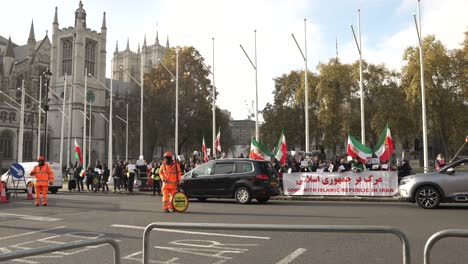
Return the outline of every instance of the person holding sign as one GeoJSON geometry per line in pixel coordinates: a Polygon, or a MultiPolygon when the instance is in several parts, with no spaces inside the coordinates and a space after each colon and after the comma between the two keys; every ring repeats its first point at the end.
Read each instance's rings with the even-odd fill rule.
{"type": "Polygon", "coordinates": [[[160,168],[159,174],[163,184],[162,190],[163,192],[162,204],[162,208],[164,212],[168,213],[173,210],[171,201],[176,191],[182,175],[180,166],[177,162],[172,159],[172,153],[167,151],[164,155],[164,159],[163,163],[160,168]]]}
{"type": "Polygon", "coordinates": [[[52,185],[54,181],[54,175],[50,167],[45,163],[45,159],[43,156],[39,156],[37,160],[39,165],[36,165],[30,173],[31,176],[34,176],[35,180],[35,206],[39,206],[40,200],[40,195],[42,192],[42,205],[47,207],[47,193],[49,185],[52,185]]]}

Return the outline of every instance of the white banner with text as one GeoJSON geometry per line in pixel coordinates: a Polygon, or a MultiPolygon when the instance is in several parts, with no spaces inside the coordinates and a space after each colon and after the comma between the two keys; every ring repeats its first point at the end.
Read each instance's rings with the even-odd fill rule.
{"type": "Polygon", "coordinates": [[[334,173],[324,172],[319,173],[313,172],[306,172],[283,174],[283,186],[285,195],[326,195],[349,196],[394,196],[398,191],[398,179],[396,171],[368,171],[357,173],[350,171],[346,172],[338,172],[334,173]]]}

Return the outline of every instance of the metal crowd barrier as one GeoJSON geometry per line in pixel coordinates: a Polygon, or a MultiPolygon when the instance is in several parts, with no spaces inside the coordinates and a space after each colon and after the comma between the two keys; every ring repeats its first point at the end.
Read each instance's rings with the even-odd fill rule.
{"type": "Polygon", "coordinates": [[[401,241],[403,248],[403,264],[410,264],[411,260],[410,253],[410,245],[407,236],[400,230],[392,227],[366,226],[355,226],[345,225],[341,226],[325,225],[286,225],[256,224],[229,224],[207,223],[180,223],[156,222],[148,225],[145,229],[143,235],[143,241],[142,264],[149,264],[149,258],[150,246],[149,239],[151,231],[156,228],[177,229],[215,230],[226,230],[249,231],[273,231],[296,232],[317,232],[340,233],[369,233],[387,233],[396,235],[401,241]]]}
{"type": "Polygon", "coordinates": [[[0,262],[15,259],[33,256],[60,251],[67,250],[89,246],[93,246],[103,244],[108,244],[113,247],[114,255],[114,264],[121,264],[120,253],[120,249],[118,244],[116,240],[108,238],[100,238],[96,239],[73,242],[61,245],[56,245],[32,249],[18,251],[4,254],[0,254],[0,262]]]}
{"type": "Polygon", "coordinates": [[[468,237],[468,230],[466,229],[449,229],[447,230],[443,230],[433,234],[427,241],[425,245],[424,252],[424,264],[430,264],[430,254],[435,243],[444,238],[451,237],[468,237]]]}

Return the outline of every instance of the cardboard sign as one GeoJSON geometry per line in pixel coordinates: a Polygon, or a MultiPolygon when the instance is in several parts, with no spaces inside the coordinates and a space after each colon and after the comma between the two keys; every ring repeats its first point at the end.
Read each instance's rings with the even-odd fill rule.
{"type": "Polygon", "coordinates": [[[182,213],[186,211],[189,205],[189,201],[188,198],[185,193],[181,192],[175,192],[172,198],[171,204],[172,203],[173,210],[179,213],[182,213]]]}

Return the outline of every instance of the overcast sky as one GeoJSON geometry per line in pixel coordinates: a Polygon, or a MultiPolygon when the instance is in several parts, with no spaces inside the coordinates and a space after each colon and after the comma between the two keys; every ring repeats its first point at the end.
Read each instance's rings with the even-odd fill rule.
{"type": "MultiPolygon", "coordinates": [[[[254,0],[86,0],[82,2],[87,13],[87,27],[99,31],[101,26],[103,11],[107,14],[108,41],[107,73],[109,78],[111,57],[117,40],[121,51],[130,37],[130,48],[136,52],[138,42],[142,43],[145,33],[149,43],[154,42],[157,29],[161,44],[165,44],[168,35],[171,46],[195,46],[205,58],[208,65],[212,65],[212,38],[215,37],[215,74],[219,95],[217,104],[220,108],[230,110],[234,119],[245,119],[248,114],[245,103],[255,100],[255,79],[254,70],[238,45],[243,45],[250,57],[254,58],[254,30],[257,30],[257,39],[259,110],[272,100],[273,78],[293,70],[303,69],[303,60],[291,36],[293,32],[304,50],[304,18],[307,18],[307,48],[309,69],[314,72],[319,61],[324,62],[336,55],[335,39],[338,39],[338,50],[340,59],[345,62],[353,62],[358,56],[349,24],[357,25],[357,9],[361,9],[361,24],[364,59],[374,63],[383,63],[394,69],[401,69],[403,49],[411,45],[416,45],[417,39],[412,15],[416,10],[417,0],[254,0]]],[[[27,41],[31,20],[34,20],[36,40],[43,38],[47,29],[51,33],[55,6],[58,7],[59,28],[74,26],[74,13],[80,1],[74,0],[1,0],[2,14],[0,18],[0,35],[6,37],[11,36],[15,44],[24,45],[27,41]]],[[[463,32],[468,30],[468,0],[422,0],[422,30],[424,35],[433,34],[450,48],[458,47],[463,39],[463,32]]]]}

